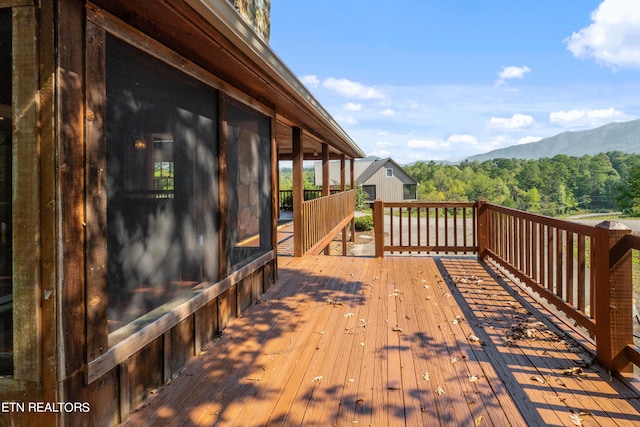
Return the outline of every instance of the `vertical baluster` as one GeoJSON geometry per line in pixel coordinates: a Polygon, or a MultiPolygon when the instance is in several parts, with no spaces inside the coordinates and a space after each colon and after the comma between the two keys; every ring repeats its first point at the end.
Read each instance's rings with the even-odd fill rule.
{"type": "Polygon", "coordinates": [[[577,307],[580,311],[585,312],[586,305],[585,301],[586,281],[586,243],[585,236],[581,234],[578,234],[577,251],[578,282],[577,287],[577,307]]]}
{"type": "Polygon", "coordinates": [[[563,278],[564,269],[563,260],[563,247],[565,230],[562,230],[556,227],[556,290],[556,294],[563,300],[565,296],[563,278]]]}
{"type": "MultiPolygon", "coordinates": [[[[439,208],[437,207],[435,207],[435,245],[433,246],[438,247],[439,245],[439,208]]],[[[439,251],[435,252],[438,253],[438,252],[439,251]]]]}

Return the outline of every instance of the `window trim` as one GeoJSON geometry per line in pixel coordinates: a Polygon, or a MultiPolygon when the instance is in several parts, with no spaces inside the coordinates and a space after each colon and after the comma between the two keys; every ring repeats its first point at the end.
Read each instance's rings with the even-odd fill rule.
{"type": "Polygon", "coordinates": [[[394,176],[394,172],[393,168],[386,168],[385,173],[386,178],[393,178],[394,176]]]}
{"type": "Polygon", "coordinates": [[[12,275],[13,311],[13,376],[0,379],[0,386],[3,390],[12,389],[22,389],[25,385],[24,381],[40,381],[42,369],[41,363],[42,345],[39,332],[41,281],[40,269],[41,265],[40,244],[40,168],[38,152],[40,141],[37,125],[38,114],[37,105],[38,87],[37,38],[36,11],[32,1],[14,1],[2,4],[2,9],[12,9],[12,43],[14,48],[20,51],[20,55],[13,55],[12,92],[12,118],[13,124],[12,147],[13,176],[12,191],[17,188],[29,189],[29,191],[20,191],[20,198],[14,198],[12,217],[20,221],[12,221],[13,233],[13,271],[12,275]],[[15,329],[20,325],[20,335],[15,329]]]}

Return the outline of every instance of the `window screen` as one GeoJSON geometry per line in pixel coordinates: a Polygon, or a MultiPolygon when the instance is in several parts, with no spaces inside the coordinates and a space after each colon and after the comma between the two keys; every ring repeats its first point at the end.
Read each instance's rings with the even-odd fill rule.
{"type": "Polygon", "coordinates": [[[106,79],[107,109],[106,126],[107,160],[107,218],[108,312],[110,332],[125,324],[150,312],[203,282],[218,280],[218,230],[217,107],[217,94],[215,90],[113,37],[108,37],[106,52],[106,79]]]}
{"type": "Polygon", "coordinates": [[[271,163],[270,118],[243,106],[232,103],[227,107],[228,139],[227,147],[228,185],[228,213],[230,266],[233,268],[259,256],[272,249],[271,187],[270,168],[271,163]]]}

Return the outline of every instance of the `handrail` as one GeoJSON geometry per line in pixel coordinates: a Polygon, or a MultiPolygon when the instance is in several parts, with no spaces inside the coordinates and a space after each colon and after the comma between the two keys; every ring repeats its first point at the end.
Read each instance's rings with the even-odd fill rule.
{"type": "Polygon", "coordinates": [[[337,234],[341,230],[354,218],[355,210],[355,190],[350,190],[303,202],[302,218],[303,226],[303,233],[299,237],[299,241],[302,247],[302,253],[316,253],[324,249],[337,234]]]}
{"type": "Polygon", "coordinates": [[[531,288],[588,331],[591,335],[595,335],[595,289],[594,246],[595,227],[552,218],[487,203],[481,213],[487,237],[481,246],[479,256],[483,258],[490,257],[531,288]]]}
{"type": "Polygon", "coordinates": [[[473,202],[388,202],[378,199],[374,203],[374,228],[376,236],[376,257],[383,257],[385,252],[414,253],[477,253],[477,203],[473,202]]]}

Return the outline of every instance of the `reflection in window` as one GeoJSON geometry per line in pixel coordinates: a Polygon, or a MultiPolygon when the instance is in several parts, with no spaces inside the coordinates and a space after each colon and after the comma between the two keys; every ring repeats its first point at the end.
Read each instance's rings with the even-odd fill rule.
{"type": "Polygon", "coordinates": [[[11,123],[12,117],[11,101],[12,95],[12,22],[10,9],[0,9],[0,375],[12,375],[13,330],[12,295],[12,242],[12,127],[11,123]]]}
{"type": "Polygon", "coordinates": [[[272,247],[271,234],[271,180],[270,175],[271,153],[270,139],[271,131],[269,118],[247,108],[230,104],[227,109],[228,129],[228,197],[230,252],[230,265],[235,266],[268,252],[272,247]]]}
{"type": "Polygon", "coordinates": [[[110,36],[107,40],[106,73],[107,97],[107,257],[108,315],[110,332],[147,314],[203,282],[218,280],[217,182],[217,95],[214,90],[155,59],[110,36]]]}

